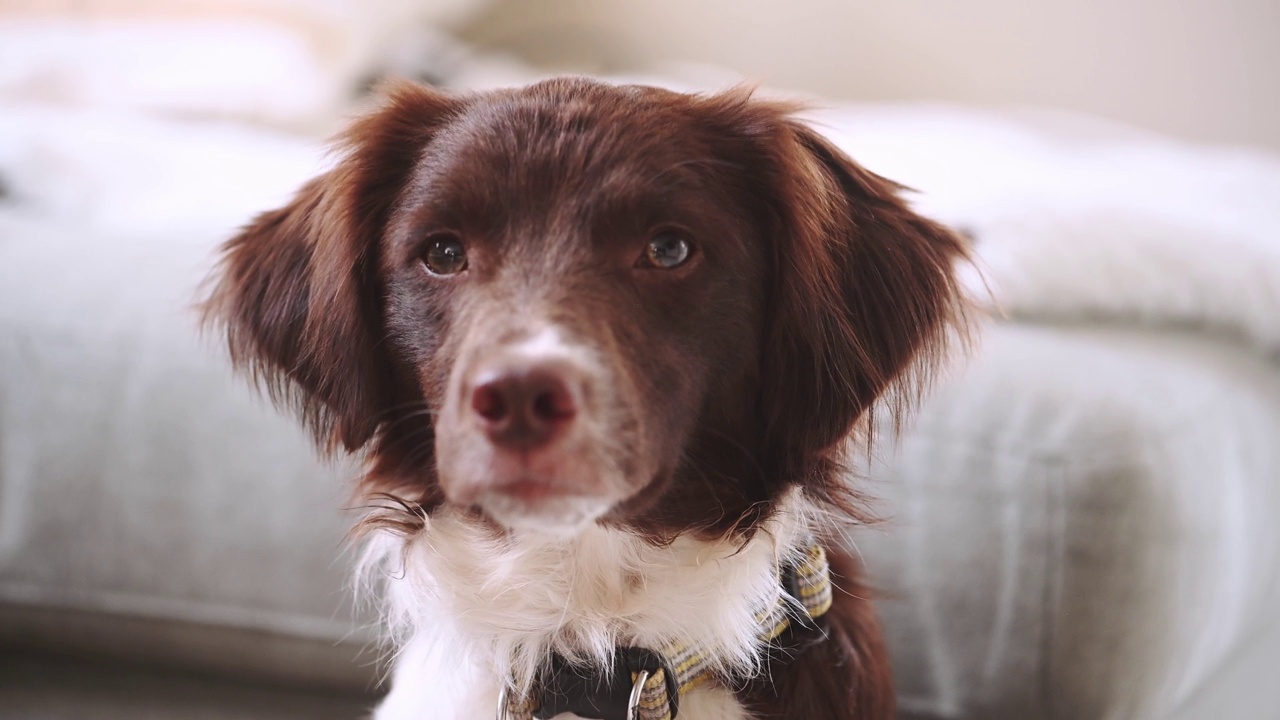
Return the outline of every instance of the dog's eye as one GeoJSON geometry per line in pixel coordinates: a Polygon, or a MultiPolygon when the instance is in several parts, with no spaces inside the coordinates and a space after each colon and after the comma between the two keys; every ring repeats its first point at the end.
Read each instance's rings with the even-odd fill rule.
{"type": "Polygon", "coordinates": [[[671,269],[679,266],[686,262],[692,253],[692,248],[689,242],[678,232],[671,230],[665,230],[656,234],[647,245],[643,260],[646,265],[661,269],[671,269]]]}
{"type": "Polygon", "coordinates": [[[465,250],[460,239],[453,234],[443,233],[436,236],[428,238],[422,260],[425,266],[432,274],[444,276],[458,273],[467,268],[467,260],[465,250]]]}

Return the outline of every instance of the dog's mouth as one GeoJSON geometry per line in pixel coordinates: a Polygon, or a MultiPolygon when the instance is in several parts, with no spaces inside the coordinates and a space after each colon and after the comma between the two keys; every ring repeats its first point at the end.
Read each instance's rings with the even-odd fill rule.
{"type": "Polygon", "coordinates": [[[610,459],[610,450],[585,437],[534,449],[514,451],[484,440],[475,433],[446,433],[455,438],[456,446],[443,454],[441,480],[445,494],[450,502],[475,508],[502,526],[514,529],[542,531],[561,535],[579,530],[608,515],[633,494],[636,485],[610,459]]]}
{"type": "Polygon", "coordinates": [[[609,512],[613,505],[609,500],[598,496],[565,494],[549,490],[544,483],[524,481],[506,485],[484,494],[474,505],[488,517],[508,529],[555,535],[573,535],[594,523],[609,512]]]}

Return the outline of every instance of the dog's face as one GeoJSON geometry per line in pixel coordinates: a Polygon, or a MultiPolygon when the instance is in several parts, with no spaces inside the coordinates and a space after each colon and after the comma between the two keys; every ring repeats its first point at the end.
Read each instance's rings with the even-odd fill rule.
{"type": "Polygon", "coordinates": [[[368,486],[429,509],[444,502],[462,505],[503,526],[565,533],[594,521],[625,523],[662,534],[692,528],[717,532],[754,523],[785,488],[800,482],[816,495],[838,494],[829,467],[832,450],[919,355],[935,353],[960,304],[950,265],[964,250],[952,234],[910,213],[889,183],[862,170],[774,104],[751,101],[743,92],[700,98],[655,89],[560,79],[524,89],[453,98],[406,84],[390,91],[387,104],[348,132],[344,159],[285,208],[263,216],[232,242],[208,311],[228,326],[233,357],[253,368],[278,395],[294,399],[322,444],[370,449],[368,486]]]}
{"type": "Polygon", "coordinates": [[[750,414],[750,389],[757,383],[767,257],[747,194],[734,186],[712,133],[700,128],[680,97],[652,90],[562,89],[555,100],[532,93],[476,97],[424,147],[387,228],[382,263],[388,336],[416,381],[427,406],[435,409],[435,472],[449,501],[476,506],[504,525],[567,529],[602,517],[632,498],[644,505],[674,478],[705,408],[732,405],[737,416],[750,414]]]}

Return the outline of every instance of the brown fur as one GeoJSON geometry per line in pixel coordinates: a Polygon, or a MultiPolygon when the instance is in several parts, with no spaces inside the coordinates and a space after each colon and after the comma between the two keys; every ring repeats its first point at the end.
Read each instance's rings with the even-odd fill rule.
{"type": "MultiPolygon", "coordinates": [[[[383,106],[356,123],[343,137],[337,167],[302,189],[290,206],[263,215],[229,243],[206,312],[226,329],[233,359],[256,376],[278,400],[294,406],[323,449],[366,452],[363,497],[396,499],[378,521],[412,533],[417,516],[449,501],[451,475],[438,467],[441,432],[450,451],[483,442],[450,424],[451,373],[534,320],[552,319],[601,358],[590,385],[595,404],[583,415],[600,447],[626,476],[625,496],[602,521],[633,527],[661,541],[683,531],[712,535],[749,532],[768,516],[781,492],[798,484],[813,498],[856,520],[858,504],[837,457],[855,429],[867,443],[872,409],[885,406],[895,417],[912,401],[964,318],[953,266],[966,255],[962,239],[908,209],[896,185],[865,170],[792,116],[793,106],[753,100],[744,89],[707,97],[579,80],[554,80],[523,89],[451,98],[405,82],[389,87],[383,106]],[[656,226],[674,226],[693,237],[699,256],[674,271],[637,271],[628,263],[656,226]],[[418,262],[424,239],[444,231],[465,239],[471,263],[464,278],[426,278],[418,262]]],[[[771,686],[745,691],[766,718],[880,718],[893,716],[888,662],[869,602],[849,593],[838,597],[829,619],[831,639],[774,668],[771,686]]],[[[854,566],[838,560],[846,590],[860,592],[854,566]]]]}

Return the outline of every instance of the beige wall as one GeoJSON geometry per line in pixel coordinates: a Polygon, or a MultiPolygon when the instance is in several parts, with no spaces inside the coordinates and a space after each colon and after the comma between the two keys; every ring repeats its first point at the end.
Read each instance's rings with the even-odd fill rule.
{"type": "Polygon", "coordinates": [[[472,40],[560,68],[607,72],[657,70],[665,60],[715,63],[772,85],[817,92],[828,97],[871,100],[945,100],[985,104],[1036,103],[1081,110],[1190,138],[1280,146],[1280,0],[652,0],[504,0],[463,31],[472,40]]]}

